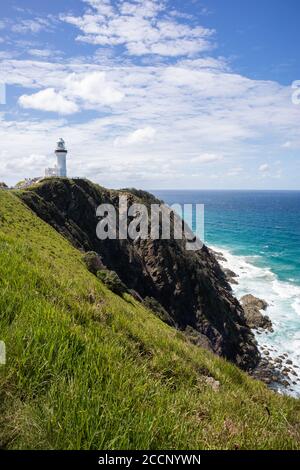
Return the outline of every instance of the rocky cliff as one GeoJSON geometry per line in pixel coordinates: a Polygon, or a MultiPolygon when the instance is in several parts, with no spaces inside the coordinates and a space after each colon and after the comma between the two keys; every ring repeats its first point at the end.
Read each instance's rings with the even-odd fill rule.
{"type": "Polygon", "coordinates": [[[216,353],[230,360],[246,370],[251,369],[257,364],[260,356],[256,346],[253,334],[246,324],[243,309],[237,300],[233,296],[224,274],[214,255],[205,246],[197,252],[187,251],[184,242],[179,240],[99,240],[96,235],[97,218],[96,209],[101,203],[112,203],[117,209],[120,193],[127,194],[130,202],[149,204],[159,202],[149,193],[133,190],[116,191],[105,189],[86,180],[46,179],[41,183],[19,193],[20,197],[38,216],[51,225],[74,245],[84,251],[94,251],[101,255],[104,265],[116,272],[126,286],[135,291],[142,298],[153,298],[159,303],[172,319],[178,329],[189,331],[199,344],[210,348],[216,353]]]}

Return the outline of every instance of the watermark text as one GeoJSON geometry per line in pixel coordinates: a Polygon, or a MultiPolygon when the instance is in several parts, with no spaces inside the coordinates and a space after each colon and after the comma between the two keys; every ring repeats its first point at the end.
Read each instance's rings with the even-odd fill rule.
{"type": "Polygon", "coordinates": [[[204,237],[204,204],[175,204],[170,207],[164,204],[155,204],[146,205],[138,203],[129,204],[126,194],[119,197],[119,204],[118,211],[113,204],[101,204],[96,211],[96,215],[99,220],[96,230],[97,237],[101,240],[109,239],[114,240],[118,239],[121,240],[130,239],[134,241],[139,240],[184,240],[186,250],[193,251],[199,250],[203,247],[204,237]]]}

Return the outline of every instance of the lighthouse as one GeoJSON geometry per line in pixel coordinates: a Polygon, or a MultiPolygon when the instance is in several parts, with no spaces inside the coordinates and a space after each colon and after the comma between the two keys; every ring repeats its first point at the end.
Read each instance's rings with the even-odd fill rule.
{"type": "Polygon", "coordinates": [[[57,159],[57,163],[56,167],[57,171],[57,176],[60,177],[67,177],[66,158],[68,152],[65,147],[65,142],[61,137],[57,143],[57,146],[55,152],[57,159]]]}

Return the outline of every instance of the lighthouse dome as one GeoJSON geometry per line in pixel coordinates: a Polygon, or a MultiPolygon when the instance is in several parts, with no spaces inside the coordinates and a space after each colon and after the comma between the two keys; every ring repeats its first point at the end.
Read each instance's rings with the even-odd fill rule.
{"type": "Polygon", "coordinates": [[[60,150],[66,150],[65,147],[65,142],[63,138],[60,138],[57,142],[57,149],[60,150]]]}

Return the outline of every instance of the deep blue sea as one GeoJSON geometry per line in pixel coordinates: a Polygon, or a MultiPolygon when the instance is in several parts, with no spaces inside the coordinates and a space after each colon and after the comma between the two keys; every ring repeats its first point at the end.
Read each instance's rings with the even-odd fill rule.
{"type": "MultiPolygon", "coordinates": [[[[267,345],[274,357],[287,352],[295,364],[300,367],[300,191],[250,191],[154,190],[153,193],[168,204],[205,204],[205,244],[223,252],[227,261],[226,265],[239,275],[239,284],[233,287],[238,298],[247,293],[251,293],[266,300],[269,305],[267,312],[273,322],[274,333],[256,335],[260,345],[267,345]]],[[[300,395],[300,382],[291,386],[292,393],[300,395]]],[[[290,381],[295,381],[293,376],[290,381]]]]}

